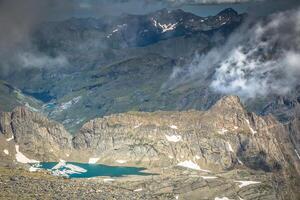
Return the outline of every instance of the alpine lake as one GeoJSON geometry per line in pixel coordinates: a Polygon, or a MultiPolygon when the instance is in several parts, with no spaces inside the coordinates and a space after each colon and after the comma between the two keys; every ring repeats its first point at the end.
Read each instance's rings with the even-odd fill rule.
{"type": "Polygon", "coordinates": [[[66,177],[69,178],[90,178],[102,176],[107,177],[121,177],[135,175],[140,176],[155,175],[151,173],[142,172],[147,168],[134,167],[112,166],[105,165],[101,164],[93,164],[85,163],[69,162],[61,161],[59,162],[44,162],[31,164],[30,171],[35,171],[43,169],[51,172],[53,175],[66,177]]]}

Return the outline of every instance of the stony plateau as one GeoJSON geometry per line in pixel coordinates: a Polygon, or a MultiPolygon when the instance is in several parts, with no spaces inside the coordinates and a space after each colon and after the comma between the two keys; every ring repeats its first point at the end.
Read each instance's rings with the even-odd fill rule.
{"type": "MultiPolygon", "coordinates": [[[[37,191],[49,184],[53,184],[54,192],[58,187],[65,188],[79,183],[78,187],[86,185],[82,193],[92,190],[90,195],[97,195],[98,187],[113,187],[116,194],[115,199],[131,199],[135,197],[139,199],[215,199],[219,198],[240,199],[298,199],[300,164],[297,150],[299,143],[299,122],[295,120],[287,124],[280,123],[271,116],[259,116],[246,110],[237,96],[228,96],[221,99],[207,111],[197,111],[193,110],[178,112],[157,111],[153,112],[132,112],[117,114],[95,119],[88,122],[73,136],[66,131],[62,125],[24,107],[18,107],[11,112],[2,112],[0,119],[1,164],[6,175],[1,174],[1,182],[5,182],[6,187],[1,189],[1,194],[13,197],[11,185],[15,183],[11,178],[12,172],[21,166],[28,169],[25,163],[21,165],[20,152],[26,158],[41,161],[56,161],[62,160],[81,162],[89,162],[91,159],[98,163],[113,165],[140,166],[158,174],[147,177],[131,177],[121,178],[105,184],[102,177],[80,182],[73,180],[63,180],[56,178],[37,179],[42,172],[29,173],[23,170],[19,171],[18,179],[22,180],[16,186],[17,190],[21,190],[29,195],[30,191],[24,189],[24,184],[33,178],[36,184],[43,183],[37,191]],[[134,195],[130,196],[122,195],[124,188],[134,195]]],[[[46,190],[42,194],[58,196],[46,190]]],[[[99,190],[100,198],[104,190],[99,190]]],[[[88,195],[81,199],[89,199],[88,195]]],[[[78,191],[72,195],[79,195],[78,191]]]]}

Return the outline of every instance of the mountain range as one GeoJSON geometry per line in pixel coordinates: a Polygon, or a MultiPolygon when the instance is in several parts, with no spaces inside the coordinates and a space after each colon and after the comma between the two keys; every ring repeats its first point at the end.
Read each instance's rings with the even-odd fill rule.
{"type": "MultiPolygon", "coordinates": [[[[35,62],[27,69],[20,70],[8,75],[5,80],[26,95],[41,102],[41,111],[45,113],[51,118],[63,123],[69,130],[74,131],[87,121],[96,117],[107,115],[113,113],[130,111],[181,110],[193,108],[198,109],[205,109],[212,105],[220,95],[211,94],[207,85],[188,85],[171,91],[163,89],[163,85],[167,81],[175,66],[188,62],[196,52],[206,52],[213,47],[224,42],[230,33],[234,31],[243,20],[246,15],[240,15],[232,9],[227,9],[212,17],[201,17],[179,10],[170,10],[165,9],[145,15],[125,15],[112,20],[90,18],[86,19],[78,19],[74,18],[64,21],[42,23],[33,34],[33,44],[35,48],[54,59],[62,57],[66,58],[67,62],[57,63],[63,65],[48,67],[46,62],[44,66],[35,66],[35,62]]],[[[34,55],[27,58],[34,61],[34,55]]],[[[0,104],[6,105],[6,101],[0,104]]]]}
{"type": "MultiPolygon", "coordinates": [[[[239,30],[240,25],[247,20],[247,14],[239,14],[232,9],[225,9],[215,16],[207,17],[200,17],[182,10],[170,10],[164,9],[145,15],[125,15],[108,20],[104,18],[96,19],[92,18],[82,19],[73,18],[63,21],[42,23],[32,35],[32,55],[27,56],[26,63],[29,67],[14,72],[2,78],[8,83],[28,97],[36,100],[41,103],[34,106],[49,117],[63,123],[71,132],[75,132],[84,123],[93,118],[121,112],[132,111],[179,110],[193,109],[205,110],[215,103],[223,94],[214,90],[210,86],[215,72],[213,68],[205,77],[177,85],[176,78],[174,84],[170,79],[175,69],[187,70],[196,55],[202,55],[226,43],[231,34],[239,30]],[[53,59],[58,66],[49,66],[49,61],[34,62],[37,50],[41,54],[53,59]]],[[[250,99],[243,99],[249,109],[259,114],[275,114],[281,122],[294,118],[299,109],[299,92],[283,95],[272,95],[250,99]]],[[[2,105],[8,104],[5,99],[1,100],[2,105]]],[[[3,110],[9,111],[10,106],[3,110]]]]}

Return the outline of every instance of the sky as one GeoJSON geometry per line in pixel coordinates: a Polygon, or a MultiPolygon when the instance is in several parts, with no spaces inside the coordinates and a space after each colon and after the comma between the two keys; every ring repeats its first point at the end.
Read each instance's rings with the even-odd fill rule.
{"type": "Polygon", "coordinates": [[[137,14],[143,14],[155,11],[164,8],[175,9],[179,8],[203,16],[214,15],[223,9],[229,7],[233,8],[239,12],[247,12],[259,14],[268,13],[280,9],[285,9],[300,4],[300,0],[28,0],[24,1],[16,0],[0,0],[0,17],[10,15],[11,19],[17,18],[21,20],[28,17],[37,21],[40,20],[59,20],[72,17],[84,18],[89,17],[113,16],[120,15],[124,13],[137,14]]]}
{"type": "Polygon", "coordinates": [[[62,5],[60,3],[52,4],[49,15],[51,19],[55,20],[64,18],[75,17],[81,18],[90,17],[113,16],[117,16],[125,13],[134,14],[144,14],[156,11],[163,8],[174,9],[182,9],[186,11],[191,12],[198,15],[203,16],[215,15],[222,10],[229,7],[233,8],[239,12],[246,12],[254,3],[227,3],[209,4],[189,3],[172,3],[171,0],[125,0],[121,1],[115,0],[110,1],[98,0],[80,0],[82,1],[70,0],[69,3],[62,5]]]}

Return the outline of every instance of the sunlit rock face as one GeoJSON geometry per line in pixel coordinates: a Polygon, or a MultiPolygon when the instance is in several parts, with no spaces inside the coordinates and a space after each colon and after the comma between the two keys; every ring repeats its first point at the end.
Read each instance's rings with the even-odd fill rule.
{"type": "Polygon", "coordinates": [[[269,171],[278,170],[286,164],[284,156],[280,150],[277,138],[277,133],[284,130],[283,126],[271,117],[266,117],[262,118],[247,112],[241,104],[239,98],[230,96],[220,100],[207,112],[194,111],[176,112],[132,113],[119,114],[93,120],[85,124],[73,140],[75,149],[86,150],[90,151],[93,156],[97,155],[105,162],[112,163],[116,160],[126,160],[131,163],[145,163],[156,166],[164,166],[175,165],[184,161],[192,161],[204,169],[215,170],[224,170],[232,168],[238,165],[245,165],[251,168],[269,171]]]}
{"type": "MultiPolygon", "coordinates": [[[[297,121],[286,126],[278,122],[271,116],[261,117],[247,111],[236,96],[228,96],[221,99],[207,111],[191,111],[173,112],[159,111],[150,113],[144,112],[132,112],[113,115],[95,119],[88,122],[73,136],[66,131],[63,126],[23,107],[19,107],[10,113],[1,112],[0,125],[1,134],[0,139],[3,162],[10,162],[23,163],[43,161],[56,161],[61,160],[81,162],[93,164],[100,163],[112,165],[140,166],[152,169],[164,174],[163,170],[168,168],[172,171],[178,168],[192,171],[203,174],[204,179],[215,180],[215,175],[242,169],[254,173],[269,173],[268,178],[245,182],[239,182],[242,186],[250,184],[257,184],[279,174],[285,174],[280,177],[283,182],[290,180],[289,176],[299,177],[299,158],[294,145],[298,135],[297,121]],[[291,130],[291,137],[287,132],[291,130]]],[[[289,183],[283,191],[292,190],[291,182],[285,183],[289,183]]],[[[269,194],[270,199],[277,192],[273,191],[269,194]]],[[[240,176],[234,178],[240,180],[240,176]]],[[[196,194],[201,191],[194,191],[196,194]]]]}
{"type": "MultiPolygon", "coordinates": [[[[92,160],[112,164],[118,161],[140,165],[163,166],[176,165],[181,162],[190,161],[199,165],[201,169],[215,170],[219,171],[233,168],[238,165],[245,165],[250,168],[268,171],[279,170],[286,165],[285,157],[281,150],[280,140],[286,133],[285,127],[269,116],[265,117],[260,117],[245,110],[238,97],[229,96],[223,98],[207,111],[201,111],[167,112],[159,111],[151,113],[141,112],[133,112],[118,114],[92,120],[83,125],[77,134],[73,137],[65,130],[63,126],[23,107],[18,107],[12,113],[5,112],[1,113],[1,129],[2,137],[6,138],[6,142],[19,145],[22,152],[34,157],[35,159],[45,161],[57,160],[61,158],[68,160],[81,160],[85,162],[92,160]]],[[[294,124],[292,130],[297,130],[294,124]]]]}
{"type": "Polygon", "coordinates": [[[72,149],[72,136],[66,131],[62,125],[56,122],[49,120],[41,114],[36,112],[31,111],[27,108],[23,107],[17,107],[11,112],[2,112],[0,115],[0,127],[1,137],[6,139],[6,144],[12,151],[10,156],[14,156],[14,152],[18,149],[20,152],[24,153],[29,157],[33,157],[38,160],[41,161],[53,160],[58,158],[61,156],[65,157],[72,149]],[[18,148],[15,149],[14,144],[18,145],[18,148]]]}

